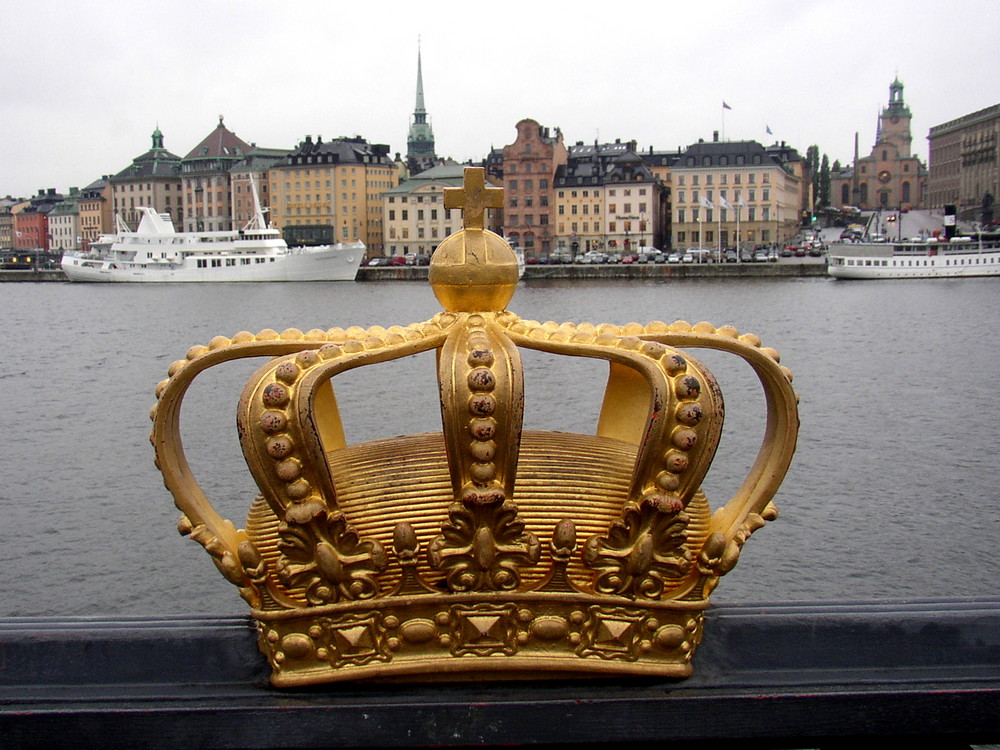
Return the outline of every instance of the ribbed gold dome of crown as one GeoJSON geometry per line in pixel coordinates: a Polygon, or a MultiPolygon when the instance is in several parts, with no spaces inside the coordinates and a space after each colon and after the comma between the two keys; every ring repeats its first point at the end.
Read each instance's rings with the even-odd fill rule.
{"type": "Polygon", "coordinates": [[[512,297],[518,280],[517,261],[513,251],[503,238],[483,228],[483,215],[486,208],[503,208],[502,188],[486,187],[484,169],[471,167],[465,169],[465,187],[445,190],[445,205],[446,209],[461,208],[464,212],[464,226],[462,231],[450,236],[439,245],[430,262],[429,280],[435,295],[447,312],[494,312],[503,310],[512,297]]]}

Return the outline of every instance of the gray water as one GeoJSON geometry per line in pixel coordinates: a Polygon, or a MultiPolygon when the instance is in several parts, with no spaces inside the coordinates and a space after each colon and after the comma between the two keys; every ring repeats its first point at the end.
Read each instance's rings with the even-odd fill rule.
{"type": "MultiPolygon", "coordinates": [[[[997,279],[847,282],[807,279],[566,282],[522,283],[510,307],[525,318],[603,322],[704,320],[758,334],[795,373],[802,425],[797,456],[776,501],[782,516],[750,539],[739,564],[712,596],[716,602],[775,602],[996,595],[999,570],[1000,498],[995,465],[1000,446],[994,373],[1000,361],[991,337],[1000,325],[997,279]]],[[[5,353],[0,358],[0,397],[10,434],[0,450],[0,565],[4,571],[0,615],[242,614],[244,605],[197,544],[176,534],[177,512],[152,463],[148,415],[155,385],[191,345],[244,330],[403,324],[428,318],[440,309],[426,284],[412,283],[360,283],[165,285],[4,284],[0,287],[7,326],[5,353]]],[[[241,526],[254,489],[238,447],[233,419],[239,388],[260,361],[250,361],[201,376],[185,401],[184,440],[196,474],[223,514],[241,526]]],[[[337,387],[350,441],[430,429],[439,424],[432,358],[416,357],[369,371],[338,376],[337,387]]],[[[545,429],[593,430],[606,371],[596,362],[557,363],[545,354],[526,357],[526,425],[545,429]]],[[[725,501],[738,486],[760,443],[763,400],[748,367],[698,353],[720,379],[726,397],[727,421],[722,446],[705,486],[714,505],[725,501]]]]}

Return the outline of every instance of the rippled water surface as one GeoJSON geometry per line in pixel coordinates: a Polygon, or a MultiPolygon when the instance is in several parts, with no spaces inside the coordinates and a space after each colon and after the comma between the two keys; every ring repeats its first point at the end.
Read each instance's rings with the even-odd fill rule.
{"type": "MultiPolygon", "coordinates": [[[[1000,497],[995,466],[1000,448],[996,371],[1000,361],[992,336],[1000,323],[997,279],[848,282],[806,279],[574,282],[522,283],[510,307],[525,318],[602,322],[705,320],[759,334],[794,372],[802,423],[798,455],[776,500],[782,517],[750,539],[738,567],[720,584],[715,601],[785,601],[989,595],[997,594],[1000,497]]],[[[216,285],[92,285],[8,283],[0,286],[9,331],[0,366],[0,390],[9,434],[0,453],[0,497],[6,520],[0,527],[1,615],[240,613],[244,606],[198,545],[176,534],[177,513],[151,461],[148,414],[154,386],[190,345],[243,330],[403,324],[428,318],[439,309],[427,285],[413,282],[216,285]]],[[[259,363],[251,361],[202,376],[185,402],[184,435],[194,470],[225,516],[241,524],[254,489],[237,444],[233,415],[240,385],[259,363]]],[[[338,394],[351,442],[433,428],[439,422],[433,358],[419,357],[337,377],[338,394]]],[[[526,426],[592,431],[606,372],[599,364],[526,354],[526,426]]],[[[722,502],[737,488],[759,444],[763,399],[747,368],[718,356],[698,355],[718,376],[726,396],[727,420],[722,447],[705,485],[711,501],[722,502]]]]}

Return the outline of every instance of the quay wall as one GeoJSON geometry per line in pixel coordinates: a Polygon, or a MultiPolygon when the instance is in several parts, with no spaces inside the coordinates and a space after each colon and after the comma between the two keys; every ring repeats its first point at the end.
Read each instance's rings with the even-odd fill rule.
{"type": "MultiPolygon", "coordinates": [[[[827,275],[827,266],[823,262],[783,263],[702,264],[694,265],[647,264],[561,265],[528,265],[525,270],[524,279],[613,279],[722,278],[805,277],[823,277],[827,275]]],[[[427,280],[427,266],[408,266],[386,267],[360,267],[357,277],[357,281],[400,280],[427,280]]]]}
{"type": "Polygon", "coordinates": [[[62,269],[31,269],[29,270],[0,270],[0,282],[7,282],[28,281],[32,282],[45,281],[56,281],[63,282],[68,281],[62,269]]]}

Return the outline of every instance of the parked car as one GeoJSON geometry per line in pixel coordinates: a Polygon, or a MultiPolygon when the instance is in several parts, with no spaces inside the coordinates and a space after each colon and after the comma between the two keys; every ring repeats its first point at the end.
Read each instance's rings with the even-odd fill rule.
{"type": "Polygon", "coordinates": [[[695,257],[692,253],[688,252],[683,254],[681,258],[681,262],[686,264],[695,263],[695,257]]]}
{"type": "Polygon", "coordinates": [[[681,261],[681,255],[676,252],[672,252],[667,257],[667,263],[672,264],[679,264],[681,261]]]}
{"type": "Polygon", "coordinates": [[[733,248],[729,248],[725,250],[724,257],[725,263],[734,263],[738,262],[738,256],[737,251],[733,248]]]}
{"type": "Polygon", "coordinates": [[[388,259],[387,265],[392,266],[401,266],[406,265],[406,260],[404,256],[393,256],[388,259]]]}

